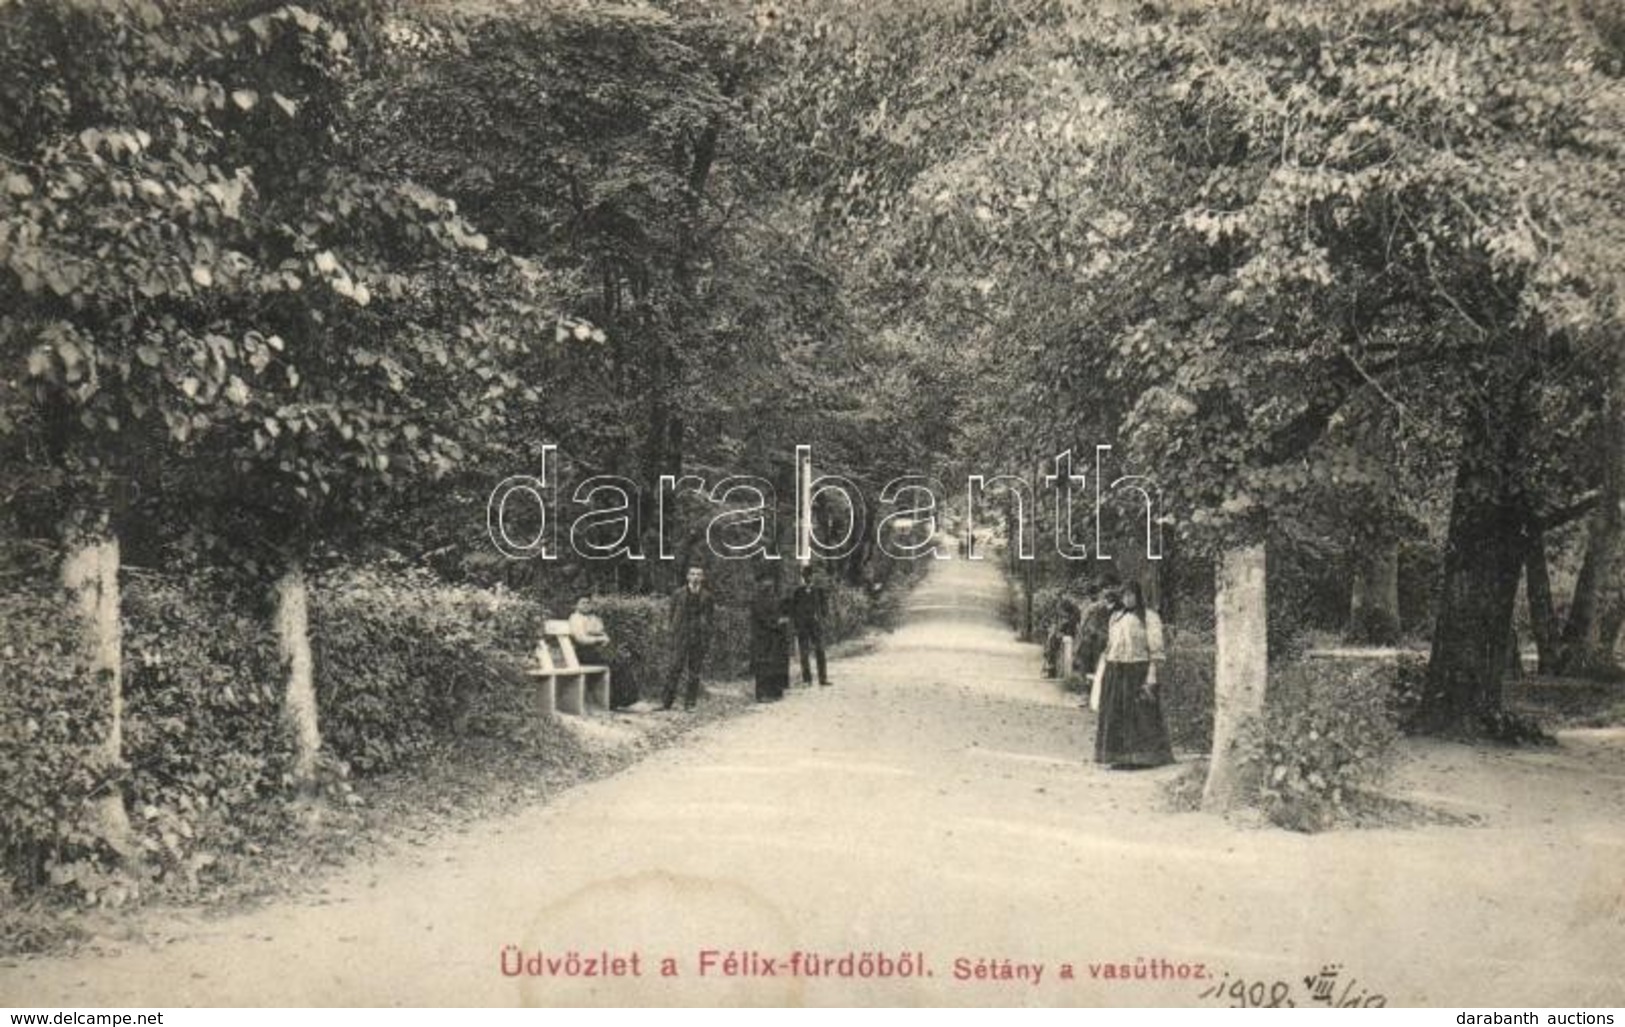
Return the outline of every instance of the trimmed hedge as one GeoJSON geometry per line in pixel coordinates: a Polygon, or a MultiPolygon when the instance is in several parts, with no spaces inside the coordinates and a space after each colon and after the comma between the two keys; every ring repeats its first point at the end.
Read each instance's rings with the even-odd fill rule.
{"type": "Polygon", "coordinates": [[[540,634],[543,611],[534,602],[506,591],[445,584],[426,571],[373,568],[335,570],[320,576],[312,585],[311,628],[324,747],[357,774],[376,773],[421,756],[443,739],[468,733],[521,740],[530,717],[524,667],[540,634]]]}
{"type": "Polygon", "coordinates": [[[262,801],[280,790],[292,747],[282,728],[275,642],[250,596],[204,575],[185,581],[127,573],[122,592],[124,700],[123,767],[107,766],[100,748],[107,728],[108,694],[83,670],[72,633],[76,620],[59,595],[42,593],[0,595],[8,643],[0,650],[7,687],[0,696],[0,824],[5,838],[4,870],[11,883],[26,890],[48,884],[81,901],[115,906],[135,896],[148,879],[191,881],[246,837],[271,833],[280,826],[279,812],[262,801]],[[141,861],[119,860],[93,811],[96,796],[121,791],[141,861]]]}
{"type": "Polygon", "coordinates": [[[1211,751],[1214,709],[1214,681],[1216,650],[1210,641],[1182,639],[1176,635],[1169,643],[1166,665],[1159,671],[1160,693],[1172,743],[1177,750],[1204,754],[1211,751]]]}
{"type": "MultiPolygon", "coordinates": [[[[1245,803],[1259,807],[1273,823],[1296,830],[1319,831],[1347,818],[1359,793],[1376,785],[1390,766],[1398,737],[1400,720],[1421,664],[1415,661],[1381,662],[1309,659],[1272,665],[1264,714],[1244,729],[1240,743],[1247,772],[1242,789],[1245,803]]],[[[1164,710],[1176,749],[1204,754],[1211,752],[1214,702],[1215,647],[1207,643],[1174,642],[1164,677],[1164,710]]]]}
{"type": "Polygon", "coordinates": [[[265,801],[281,793],[292,762],[292,741],[281,720],[282,687],[279,658],[265,597],[240,584],[200,575],[186,580],[140,575],[123,587],[126,797],[153,875],[191,884],[225,853],[240,852],[255,838],[271,835],[285,826],[285,811],[265,801]]]}
{"type": "Polygon", "coordinates": [[[57,594],[42,590],[0,594],[0,621],[6,632],[0,655],[0,854],[8,879],[24,888],[42,885],[53,870],[99,852],[100,843],[86,817],[86,800],[103,780],[100,752],[108,725],[106,695],[82,665],[67,608],[57,594]]]}

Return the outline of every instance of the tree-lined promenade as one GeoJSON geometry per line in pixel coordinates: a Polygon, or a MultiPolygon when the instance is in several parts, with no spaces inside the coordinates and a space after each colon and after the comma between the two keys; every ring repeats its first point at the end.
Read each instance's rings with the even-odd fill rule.
{"type": "Polygon", "coordinates": [[[707,675],[737,674],[753,656],[747,612],[807,561],[829,586],[831,631],[847,639],[887,623],[947,529],[964,533],[968,555],[1002,555],[1022,630],[1045,631],[1108,585],[1136,584],[1167,621],[1177,747],[1206,758],[1200,805],[1311,830],[1357,823],[1394,763],[1398,733],[1484,744],[1545,743],[1554,727],[1617,723],[1625,606],[1625,373],[1621,345],[1625,172],[1625,15],[1601,0],[1106,2],[1010,0],[562,3],[43,0],[0,7],[0,367],[0,859],[26,947],[58,944],[52,909],[231,895],[278,839],[326,839],[365,806],[362,786],[418,766],[573,760],[590,777],[593,721],[567,730],[528,699],[544,624],[593,596],[633,691],[659,697],[671,668],[667,598],[693,563],[707,566],[722,610],[707,675]],[[1336,643],[1378,647],[1398,660],[1301,660],[1336,643]]]}
{"type": "Polygon", "coordinates": [[[1451,810],[1483,815],[1478,825],[1304,834],[1236,828],[1220,819],[1165,810],[1157,792],[1173,769],[1122,774],[1089,765],[1093,719],[1037,675],[1036,649],[1013,641],[997,607],[1004,588],[992,564],[940,561],[911,597],[903,625],[872,653],[834,662],[832,688],[794,689],[784,702],[707,729],[627,772],[530,808],[405,846],[325,880],[320,893],[221,919],[159,910],[140,925],[149,942],[103,939],[83,955],[0,966],[0,1001],[29,1005],[352,1005],[865,1004],[1185,1006],[1613,1006],[1622,999],[1614,964],[1621,928],[1606,905],[1619,891],[1617,804],[1625,797],[1625,766],[1616,740],[1601,764],[1588,743],[1499,754],[1418,740],[1400,786],[1407,795],[1453,794],[1451,810]],[[925,971],[897,973],[900,958],[918,956],[925,971]]]}

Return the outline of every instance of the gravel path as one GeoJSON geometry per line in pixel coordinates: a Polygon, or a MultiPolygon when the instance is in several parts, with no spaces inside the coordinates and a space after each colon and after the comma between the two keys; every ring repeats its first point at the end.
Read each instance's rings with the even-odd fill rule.
{"type": "Polygon", "coordinates": [[[1038,679],[1036,649],[1014,642],[993,615],[1003,588],[993,566],[945,560],[913,595],[905,625],[873,653],[833,664],[831,688],[797,689],[783,702],[704,729],[627,771],[534,808],[340,874],[316,896],[220,920],[171,917],[155,942],[97,955],[20,961],[0,968],[0,1006],[638,1004],[1234,1004],[1233,985],[1308,1005],[1323,967],[1334,1000],[1380,995],[1392,1005],[1618,1005],[1625,1001],[1625,739],[1605,732],[1573,733],[1559,750],[1503,754],[1443,745],[1414,747],[1400,782],[1408,794],[1482,816],[1480,825],[1296,835],[1165,810],[1159,786],[1177,769],[1113,773],[1087,762],[1093,721],[1051,682],[1038,679]],[[924,959],[923,975],[857,977],[875,953],[924,959]],[[590,967],[622,976],[582,976],[590,967]]]}

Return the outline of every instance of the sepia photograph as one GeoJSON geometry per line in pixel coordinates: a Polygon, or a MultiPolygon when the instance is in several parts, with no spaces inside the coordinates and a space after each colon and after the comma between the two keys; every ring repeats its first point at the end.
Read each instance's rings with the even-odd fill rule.
{"type": "Polygon", "coordinates": [[[1449,1009],[1459,1023],[1611,1024],[1625,988],[1625,3],[1591,0],[0,0],[0,1003],[18,1024],[110,1008],[150,1017],[185,1007],[1092,1007],[1449,1009]]]}

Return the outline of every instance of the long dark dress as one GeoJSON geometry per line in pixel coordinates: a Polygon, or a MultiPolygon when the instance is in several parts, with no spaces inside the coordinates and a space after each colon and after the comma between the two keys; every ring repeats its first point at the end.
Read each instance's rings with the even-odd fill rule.
{"type": "Polygon", "coordinates": [[[786,605],[776,596],[763,596],[754,600],[751,609],[751,663],[757,701],[774,701],[782,698],[789,683],[790,655],[786,605]]]}
{"type": "Polygon", "coordinates": [[[576,647],[578,661],[583,664],[609,667],[611,688],[610,709],[623,709],[638,701],[641,697],[635,674],[633,662],[618,644],[612,643],[580,643],[576,647]]]}
{"type": "Polygon", "coordinates": [[[1107,662],[1102,683],[1099,716],[1095,747],[1095,762],[1117,766],[1154,767],[1172,763],[1174,759],[1159,696],[1145,696],[1144,687],[1150,664],[1146,662],[1107,662]]]}

